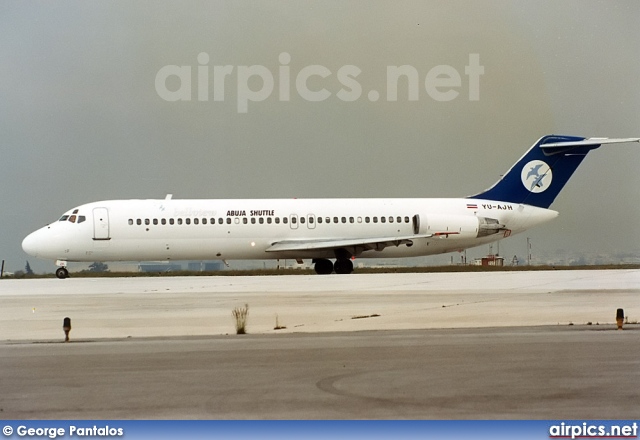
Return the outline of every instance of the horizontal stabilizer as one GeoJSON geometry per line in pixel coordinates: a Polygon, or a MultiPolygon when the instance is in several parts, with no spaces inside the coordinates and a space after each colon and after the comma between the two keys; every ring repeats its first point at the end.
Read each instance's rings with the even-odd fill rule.
{"type": "Polygon", "coordinates": [[[565,151],[569,147],[573,148],[587,146],[598,146],[606,144],[613,144],[635,142],[640,142],[640,138],[590,138],[581,140],[570,141],[543,143],[540,146],[543,151],[548,154],[553,154],[559,150],[565,151]]]}

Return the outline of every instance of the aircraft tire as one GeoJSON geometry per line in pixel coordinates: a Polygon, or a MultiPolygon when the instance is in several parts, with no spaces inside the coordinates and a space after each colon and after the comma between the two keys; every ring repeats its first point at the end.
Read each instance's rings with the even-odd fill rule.
{"type": "Polygon", "coordinates": [[[61,267],[57,269],[55,273],[56,277],[60,279],[64,279],[69,277],[69,274],[67,269],[63,267],[61,267]]]}
{"type": "Polygon", "coordinates": [[[351,260],[349,259],[337,259],[334,265],[334,269],[337,274],[349,274],[354,271],[353,270],[353,264],[351,260]]]}
{"type": "Polygon", "coordinates": [[[333,271],[333,264],[330,260],[326,259],[318,259],[314,261],[314,269],[316,273],[320,275],[324,275],[331,274],[333,271]]]}

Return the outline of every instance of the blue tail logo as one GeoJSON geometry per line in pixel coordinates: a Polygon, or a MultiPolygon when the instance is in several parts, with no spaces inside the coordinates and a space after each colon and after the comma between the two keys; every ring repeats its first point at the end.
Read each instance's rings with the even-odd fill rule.
{"type": "Polygon", "coordinates": [[[541,138],[518,160],[504,176],[489,189],[481,193],[470,197],[474,199],[481,199],[530,205],[545,208],[549,207],[590,150],[600,147],[601,140],[592,140],[581,137],[569,136],[548,135],[541,138]]]}
{"type": "Polygon", "coordinates": [[[531,193],[541,193],[550,187],[553,178],[551,169],[546,162],[539,160],[534,160],[527,163],[522,169],[521,178],[523,184],[531,193]]]}

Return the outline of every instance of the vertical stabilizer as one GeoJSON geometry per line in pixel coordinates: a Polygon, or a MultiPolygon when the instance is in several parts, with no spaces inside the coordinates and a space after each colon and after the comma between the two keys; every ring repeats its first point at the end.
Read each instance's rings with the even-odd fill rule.
{"type": "Polygon", "coordinates": [[[581,137],[569,136],[548,135],[539,139],[519,161],[515,163],[507,173],[490,188],[479,194],[468,197],[474,199],[485,199],[530,205],[545,208],[550,206],[590,150],[598,148],[603,143],[625,142],[634,141],[634,139],[586,139],[581,137]]]}

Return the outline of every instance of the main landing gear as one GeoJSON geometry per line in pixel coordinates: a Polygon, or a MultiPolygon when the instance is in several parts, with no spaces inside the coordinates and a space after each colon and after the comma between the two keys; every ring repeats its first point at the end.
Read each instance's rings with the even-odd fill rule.
{"type": "Polygon", "coordinates": [[[323,275],[330,274],[335,271],[336,274],[350,274],[353,270],[353,264],[351,260],[347,258],[339,258],[333,263],[327,259],[313,259],[314,269],[317,274],[323,275]]]}
{"type": "Polygon", "coordinates": [[[59,267],[56,271],[55,273],[57,278],[62,279],[68,278],[69,277],[69,273],[66,267],[59,267]]]}

